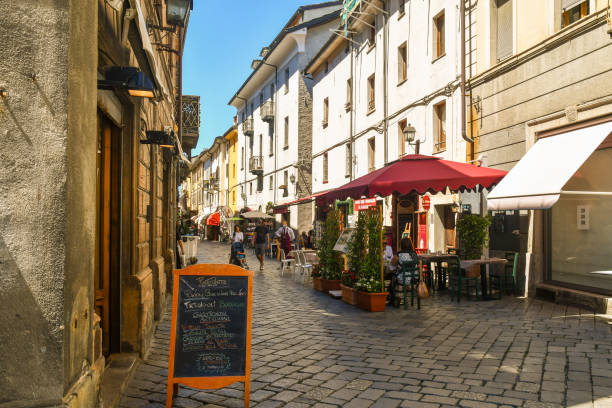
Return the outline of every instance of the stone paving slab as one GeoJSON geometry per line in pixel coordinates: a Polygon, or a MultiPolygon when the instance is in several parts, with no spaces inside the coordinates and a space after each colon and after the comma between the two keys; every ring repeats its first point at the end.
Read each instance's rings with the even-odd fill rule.
{"type": "MultiPolygon", "coordinates": [[[[447,294],[435,294],[423,302],[422,311],[390,308],[380,314],[367,313],[313,290],[310,286],[294,282],[290,274],[281,277],[277,262],[268,261],[264,271],[255,273],[254,285],[251,407],[386,407],[547,408],[551,407],[612,408],[612,332],[611,320],[577,308],[536,300],[507,297],[494,301],[452,303],[447,294]]],[[[141,362],[120,401],[120,407],[162,407],[166,386],[167,364],[170,334],[170,311],[158,325],[149,356],[141,362]]],[[[173,407],[243,407],[243,384],[235,384],[222,390],[197,390],[181,387],[173,407]]],[[[206,263],[226,262],[229,245],[204,242],[199,245],[198,261],[206,263]]],[[[252,267],[259,263],[250,253],[247,260],[252,267]]]]}

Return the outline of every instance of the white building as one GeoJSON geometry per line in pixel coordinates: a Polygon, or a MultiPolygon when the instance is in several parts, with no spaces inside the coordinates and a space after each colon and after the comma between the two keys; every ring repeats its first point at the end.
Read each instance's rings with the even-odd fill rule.
{"type": "MultiPolygon", "coordinates": [[[[359,13],[350,18],[347,28],[348,36],[344,36],[345,27],[338,27],[337,34],[326,43],[304,70],[314,78],[313,95],[313,192],[317,193],[338,187],[396,160],[403,155],[419,153],[456,161],[466,162],[468,143],[462,138],[461,113],[462,109],[460,85],[461,73],[461,27],[460,2],[456,0],[433,0],[425,3],[405,0],[391,0],[384,3],[375,1],[357,1],[355,8],[359,13]],[[411,144],[405,141],[404,130],[409,125],[416,130],[416,141],[411,144]]],[[[430,249],[444,249],[455,244],[445,238],[448,225],[454,226],[454,213],[447,208],[463,199],[457,195],[438,194],[431,197],[426,245],[430,249]]],[[[402,211],[394,209],[393,201],[391,197],[384,200],[386,226],[402,211]]],[[[454,242],[454,235],[447,238],[454,242]]]]}
{"type": "Polygon", "coordinates": [[[237,179],[239,195],[238,207],[264,211],[274,207],[276,213],[288,220],[291,226],[300,230],[309,230],[312,224],[312,206],[308,204],[295,206],[285,206],[289,203],[312,194],[311,165],[312,131],[312,81],[302,76],[302,70],[332,34],[330,30],[338,25],[342,1],[336,1],[300,7],[270,45],[261,51],[262,60],[253,61],[253,71],[228,103],[238,109],[238,175],[237,179]]]}

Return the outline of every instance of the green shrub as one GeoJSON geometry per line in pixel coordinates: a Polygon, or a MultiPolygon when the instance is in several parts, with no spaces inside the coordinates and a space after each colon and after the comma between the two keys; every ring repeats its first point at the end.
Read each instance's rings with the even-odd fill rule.
{"type": "Polygon", "coordinates": [[[323,233],[321,239],[318,243],[319,250],[318,254],[320,259],[321,269],[321,277],[330,280],[339,280],[341,277],[341,260],[338,253],[333,250],[334,246],[340,235],[340,230],[338,216],[337,212],[333,210],[328,213],[324,226],[323,233]]]}
{"type": "Polygon", "coordinates": [[[480,259],[482,255],[484,246],[488,243],[488,229],[491,222],[491,216],[483,217],[473,214],[461,216],[457,224],[457,237],[459,238],[461,246],[465,251],[465,255],[466,259],[480,259]]]}
{"type": "Polygon", "coordinates": [[[381,264],[382,254],[381,241],[383,232],[382,225],[378,211],[378,208],[372,208],[367,211],[365,222],[367,237],[367,255],[355,286],[360,291],[372,293],[378,293],[383,291],[384,284],[381,280],[381,264]]]}

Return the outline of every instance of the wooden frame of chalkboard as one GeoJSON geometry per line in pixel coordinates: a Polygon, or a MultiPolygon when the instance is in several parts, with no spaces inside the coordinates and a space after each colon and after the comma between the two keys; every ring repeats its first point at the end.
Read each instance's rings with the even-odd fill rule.
{"type": "Polygon", "coordinates": [[[224,264],[197,264],[181,270],[173,270],[173,299],[166,407],[171,408],[174,394],[178,393],[179,384],[203,390],[223,388],[237,382],[244,382],[244,407],[249,408],[250,392],[252,298],[252,287],[253,271],[247,271],[237,266],[224,264]],[[177,337],[180,341],[177,345],[177,337]]]}

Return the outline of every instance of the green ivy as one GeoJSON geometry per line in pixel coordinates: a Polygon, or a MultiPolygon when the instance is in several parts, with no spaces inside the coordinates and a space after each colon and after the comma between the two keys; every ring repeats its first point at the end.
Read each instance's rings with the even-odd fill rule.
{"type": "Polygon", "coordinates": [[[488,242],[488,230],[491,223],[491,216],[483,217],[473,214],[461,216],[457,224],[457,235],[460,241],[462,247],[465,251],[465,255],[466,259],[480,259],[483,252],[483,248],[488,242]]]}

